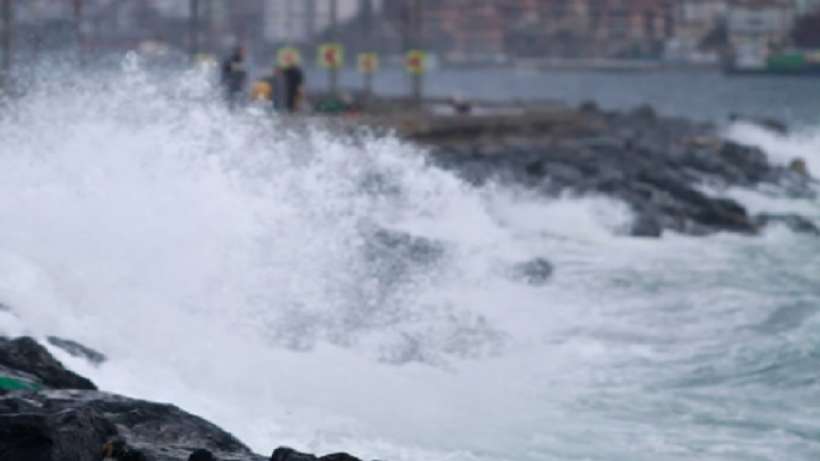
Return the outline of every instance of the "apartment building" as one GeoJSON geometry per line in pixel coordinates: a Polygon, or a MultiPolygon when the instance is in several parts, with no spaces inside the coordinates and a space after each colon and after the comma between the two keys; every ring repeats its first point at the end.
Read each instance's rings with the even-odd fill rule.
{"type": "Polygon", "coordinates": [[[796,18],[795,3],[790,0],[732,0],[730,4],[727,19],[727,30],[729,43],[733,51],[733,60],[737,68],[754,68],[763,66],[768,56],[787,47],[790,41],[790,34],[796,18]]]}
{"type": "Polygon", "coordinates": [[[665,55],[667,59],[678,62],[712,64],[719,61],[724,43],[719,43],[726,26],[726,21],[729,9],[729,0],[679,0],[674,6],[673,12],[674,22],[674,31],[667,43],[665,55]]]}

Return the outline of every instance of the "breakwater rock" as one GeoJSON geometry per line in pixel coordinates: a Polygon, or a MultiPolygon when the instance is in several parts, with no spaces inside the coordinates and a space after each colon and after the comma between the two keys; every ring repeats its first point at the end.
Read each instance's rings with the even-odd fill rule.
{"type": "MultiPolygon", "coordinates": [[[[493,181],[520,186],[550,198],[564,194],[592,194],[612,197],[629,204],[635,217],[630,234],[637,236],[658,237],[665,229],[692,235],[703,235],[721,231],[754,234],[768,223],[779,222],[788,225],[804,221],[798,216],[781,216],[777,219],[752,215],[736,201],[708,192],[733,187],[756,187],[764,184],[789,196],[814,197],[813,179],[804,172],[770,163],[763,150],[722,139],[715,125],[659,116],[648,106],[626,113],[600,111],[592,104],[579,109],[559,108],[517,114],[430,118],[415,124],[406,121],[399,123],[399,134],[429,147],[434,162],[475,184],[493,181]]],[[[809,230],[809,226],[792,226],[796,231],[809,230]]]]}
{"type": "MultiPolygon", "coordinates": [[[[271,456],[263,456],[253,452],[235,437],[204,419],[186,412],[173,405],[134,399],[97,390],[92,382],[68,370],[34,339],[25,337],[16,339],[0,338],[0,461],[260,461],[272,459],[279,461],[309,460],[358,461],[355,457],[342,453],[319,458],[284,448],[276,449],[271,456]]],[[[92,350],[71,340],[60,340],[61,345],[70,344],[72,349],[87,352],[92,350]]],[[[91,353],[87,359],[93,363],[99,356],[91,353]]]]}

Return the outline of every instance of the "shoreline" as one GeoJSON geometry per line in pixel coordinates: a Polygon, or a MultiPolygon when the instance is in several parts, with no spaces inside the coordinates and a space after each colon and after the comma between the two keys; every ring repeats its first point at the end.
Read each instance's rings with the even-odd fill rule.
{"type": "MultiPolygon", "coordinates": [[[[717,124],[659,115],[654,108],[644,105],[628,112],[602,110],[594,103],[585,103],[576,108],[558,103],[538,104],[474,105],[468,114],[460,114],[446,101],[430,101],[412,111],[401,109],[411,104],[405,98],[378,102],[372,110],[365,109],[362,115],[341,122],[350,133],[364,126],[376,132],[390,132],[427,150],[432,164],[449,170],[475,186],[496,182],[526,189],[546,198],[555,198],[567,193],[571,195],[602,195],[627,203],[635,215],[635,223],[628,233],[637,237],[661,237],[667,230],[695,236],[726,232],[756,235],[769,224],[781,222],[795,231],[820,235],[820,230],[804,216],[771,212],[752,214],[738,202],[703,190],[725,190],[733,187],[750,188],[766,185],[786,197],[816,198],[815,181],[802,158],[795,158],[789,166],[772,164],[763,150],[724,139],[717,124]]],[[[737,119],[780,134],[788,133],[788,126],[775,120],[738,117],[737,119]]]]}

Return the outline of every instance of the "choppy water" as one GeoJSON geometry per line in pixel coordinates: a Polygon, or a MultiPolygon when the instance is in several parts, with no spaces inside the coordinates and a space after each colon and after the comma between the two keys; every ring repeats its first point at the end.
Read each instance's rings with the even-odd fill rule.
{"type": "MultiPolygon", "coordinates": [[[[61,359],[105,389],[144,398],[173,402],[221,425],[264,454],[281,443],[316,452],[348,450],[365,457],[395,460],[806,460],[820,457],[820,286],[820,240],[774,227],[758,238],[722,234],[702,239],[669,234],[659,241],[625,238],[618,233],[631,218],[625,206],[601,197],[547,200],[497,186],[475,189],[446,172],[428,166],[421,150],[391,138],[342,139],[322,130],[293,131],[252,113],[232,115],[205,97],[209,89],[195,72],[158,84],[131,63],[112,81],[66,77],[46,83],[0,115],[0,300],[15,307],[14,315],[0,312],[0,330],[8,334],[61,335],[104,351],[111,359],[98,369],[55,350],[61,359]],[[399,275],[372,271],[383,262],[368,251],[367,237],[377,226],[443,241],[444,253],[432,266],[413,267],[399,275]],[[558,269],[546,287],[524,285],[508,277],[510,265],[537,256],[549,258],[558,269]]],[[[768,147],[776,161],[800,153],[820,172],[817,135],[779,138],[739,125],[728,135],[768,147]]],[[[817,203],[779,198],[760,191],[728,191],[754,209],[795,210],[820,218],[817,203]]]]}
{"type": "MultiPolygon", "coordinates": [[[[630,109],[643,104],[650,104],[662,113],[709,121],[726,122],[731,113],[775,118],[794,125],[813,127],[820,123],[820,79],[813,77],[753,76],[727,76],[715,70],[707,70],[636,72],[612,72],[560,70],[542,72],[526,70],[484,69],[477,70],[437,69],[426,76],[425,87],[428,94],[441,97],[461,96],[465,98],[495,101],[519,100],[527,102],[541,100],[563,101],[576,105],[586,101],[595,101],[605,108],[623,110],[630,109]]],[[[377,90],[384,93],[408,94],[409,82],[401,71],[388,69],[378,74],[375,80],[377,90]]],[[[359,75],[349,72],[343,76],[343,83],[350,88],[360,88],[362,83],[359,75]]],[[[317,88],[325,88],[326,76],[321,73],[313,73],[310,83],[317,88]]]]}

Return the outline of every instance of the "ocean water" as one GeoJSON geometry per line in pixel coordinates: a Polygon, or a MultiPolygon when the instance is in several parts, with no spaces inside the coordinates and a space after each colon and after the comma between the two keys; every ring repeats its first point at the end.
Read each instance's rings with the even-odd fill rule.
{"type": "MultiPolygon", "coordinates": [[[[0,333],[72,338],[107,354],[110,360],[97,368],[54,349],[57,357],[107,390],[174,404],[212,420],[264,455],[280,444],[315,452],[346,450],[368,459],[404,461],[661,460],[808,460],[820,457],[820,240],[773,226],[758,238],[723,233],[700,239],[669,233],[659,240],[633,239],[622,235],[631,218],[627,206],[601,196],[547,199],[496,184],[478,189],[427,163],[424,150],[391,137],[343,137],[319,127],[296,128],[250,110],[232,114],[211,98],[206,78],[194,71],[157,80],[130,58],[114,75],[66,75],[38,81],[27,95],[0,112],[0,300],[14,309],[0,314],[0,333]],[[373,252],[371,243],[378,228],[438,241],[439,256],[422,262],[401,252],[373,252]],[[532,287],[509,275],[514,264],[544,256],[557,267],[552,281],[532,287]]],[[[766,148],[774,162],[785,162],[799,154],[820,172],[820,133],[807,128],[789,137],[777,137],[750,126],[735,125],[725,135],[766,148]]],[[[798,211],[820,222],[820,206],[813,201],[790,199],[766,189],[721,191],[755,210],[798,211]]]]}
{"type": "MultiPolygon", "coordinates": [[[[609,72],[574,70],[541,71],[518,69],[441,69],[431,71],[425,78],[425,94],[441,97],[459,96],[466,99],[493,101],[560,101],[575,105],[588,101],[595,101],[605,109],[627,110],[646,103],[655,107],[660,113],[722,123],[727,122],[731,114],[773,118],[799,127],[810,128],[820,124],[820,94],[817,77],[755,76],[730,76],[713,69],[652,71],[648,72],[609,72]]],[[[386,69],[375,76],[374,86],[379,93],[409,94],[410,82],[402,70],[386,69]]],[[[362,77],[350,70],[342,75],[342,82],[348,89],[362,88],[362,77]]],[[[309,82],[316,89],[326,89],[327,78],[322,72],[313,72],[309,82]]]]}

